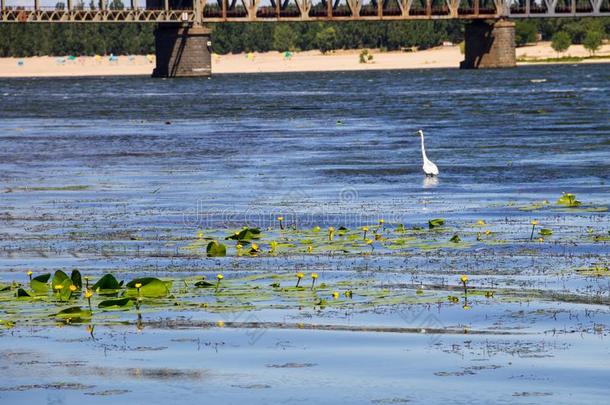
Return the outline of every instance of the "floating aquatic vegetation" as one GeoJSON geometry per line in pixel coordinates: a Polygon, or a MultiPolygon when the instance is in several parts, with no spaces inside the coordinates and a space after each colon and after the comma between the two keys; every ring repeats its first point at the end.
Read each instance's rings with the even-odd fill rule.
{"type": "Polygon", "coordinates": [[[581,275],[588,276],[599,277],[610,276],[610,270],[608,265],[600,264],[593,266],[589,267],[577,268],[576,272],[581,275]]]}
{"type": "Polygon", "coordinates": [[[67,323],[79,323],[91,319],[92,315],[91,311],[87,309],[83,309],[78,306],[77,306],[64,309],[53,315],[53,317],[59,320],[63,321],[67,323]]]}
{"type": "Polygon", "coordinates": [[[539,234],[543,236],[549,236],[553,234],[553,231],[550,229],[546,228],[542,228],[541,230],[540,228],[539,234]]]}
{"type": "Polygon", "coordinates": [[[208,257],[222,257],[226,256],[226,246],[222,244],[215,240],[209,242],[206,249],[206,253],[208,257]]]}
{"type": "Polygon", "coordinates": [[[119,282],[112,274],[106,274],[100,278],[92,287],[93,290],[99,294],[105,295],[109,295],[116,294],[121,287],[124,281],[119,282]]]}
{"type": "Polygon", "coordinates": [[[437,219],[432,219],[428,221],[429,230],[430,229],[437,228],[442,226],[445,224],[445,220],[442,218],[435,218],[437,219]]]}
{"type": "Polygon", "coordinates": [[[258,245],[259,244],[253,243],[252,242],[251,247],[248,253],[252,256],[257,256],[261,251],[258,245]]]}
{"type": "Polygon", "coordinates": [[[32,298],[33,295],[28,292],[22,288],[18,288],[16,295],[17,298],[32,298]]]}
{"type": "Polygon", "coordinates": [[[98,305],[98,308],[106,310],[115,310],[120,309],[122,310],[127,309],[133,306],[134,300],[132,297],[125,297],[123,298],[118,298],[101,301],[98,305]]]}
{"type": "Polygon", "coordinates": [[[241,242],[245,242],[249,241],[253,239],[258,239],[262,236],[260,229],[256,228],[251,228],[245,227],[240,231],[235,233],[225,238],[225,239],[230,240],[237,240],[241,242]]]}
{"type": "Polygon", "coordinates": [[[51,277],[51,273],[47,273],[35,277],[30,281],[30,286],[35,293],[40,294],[46,294],[49,289],[48,282],[51,277]]]}
{"type": "Polygon", "coordinates": [[[159,278],[147,277],[145,278],[138,278],[133,280],[126,284],[126,288],[125,295],[135,296],[134,295],[146,297],[163,297],[169,294],[169,290],[173,282],[169,281],[161,281],[159,278]]]}
{"type": "Polygon", "coordinates": [[[214,286],[214,284],[210,282],[205,280],[205,277],[203,277],[203,279],[194,283],[194,286],[200,288],[209,288],[214,286]]]}
{"type": "Polygon", "coordinates": [[[577,207],[581,206],[581,202],[577,200],[575,195],[570,193],[563,193],[563,195],[558,199],[557,204],[569,207],[577,207]]]}

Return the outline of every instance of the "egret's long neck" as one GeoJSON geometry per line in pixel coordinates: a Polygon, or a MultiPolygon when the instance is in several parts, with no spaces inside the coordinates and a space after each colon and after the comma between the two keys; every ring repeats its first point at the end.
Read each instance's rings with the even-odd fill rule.
{"type": "Polygon", "coordinates": [[[425,150],[424,141],[424,136],[425,135],[421,134],[421,148],[423,160],[427,160],[427,158],[425,150]]]}

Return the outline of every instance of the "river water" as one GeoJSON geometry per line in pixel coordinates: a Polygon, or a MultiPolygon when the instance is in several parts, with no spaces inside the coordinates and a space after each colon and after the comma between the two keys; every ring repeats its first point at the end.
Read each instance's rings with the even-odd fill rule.
{"type": "MultiPolygon", "coordinates": [[[[269,327],[261,335],[247,328],[175,328],[159,325],[136,331],[130,326],[112,325],[100,330],[97,340],[88,340],[83,327],[20,327],[2,332],[0,402],[61,403],[120,401],[170,403],[179,398],[190,401],[271,403],[284,402],[341,403],[468,402],[544,403],[599,402],[608,395],[610,314],[607,301],[608,277],[584,277],[574,274],[573,268],[608,263],[610,143],[610,74],[606,64],[519,67],[511,70],[424,70],[215,76],[211,79],[157,80],[146,78],[81,78],[0,80],[0,282],[26,281],[25,268],[37,273],[77,267],[94,277],[106,271],[155,276],[210,274],[230,268],[240,275],[264,271],[293,272],[295,267],[318,269],[329,280],[364,277],[436,284],[467,271],[479,282],[570,294],[570,299],[543,298],[478,304],[470,311],[426,307],[439,328],[480,330],[482,334],[437,336],[349,331],[306,331],[269,327]],[[429,251],[410,250],[404,254],[304,256],[208,259],[182,254],[184,242],[202,229],[215,235],[243,226],[275,227],[279,214],[300,229],[332,226],[354,228],[379,222],[425,227],[429,218],[442,217],[458,228],[483,219],[508,240],[505,245],[429,251]],[[518,209],[547,200],[552,204],[565,192],[572,193],[590,209],[576,211],[518,209]],[[532,218],[558,230],[554,242],[533,248],[527,240],[532,218]],[[425,131],[427,154],[441,169],[437,180],[423,176],[418,129],[425,131]],[[57,365],[54,377],[44,372],[48,364],[57,365]]],[[[423,320],[390,305],[384,309],[349,313],[266,308],[253,311],[256,322],[298,321],[339,325],[421,327],[423,320]]],[[[194,311],[182,315],[188,319],[218,321],[229,316],[194,311]]],[[[0,319],[12,314],[5,301],[0,301],[0,319]]],[[[415,305],[405,311],[419,315],[421,308],[415,305]]],[[[153,317],[176,317],[161,311],[153,317]]]]}

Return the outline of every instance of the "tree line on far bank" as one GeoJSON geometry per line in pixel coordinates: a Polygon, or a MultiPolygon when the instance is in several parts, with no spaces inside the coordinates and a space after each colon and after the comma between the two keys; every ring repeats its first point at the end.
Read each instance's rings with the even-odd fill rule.
{"type": "MultiPolygon", "coordinates": [[[[319,49],[323,52],[341,49],[376,48],[387,50],[394,50],[416,46],[423,49],[438,45],[445,41],[462,42],[464,33],[464,23],[454,20],[438,20],[434,21],[390,21],[263,23],[227,23],[215,25],[212,35],[213,51],[220,54],[247,52],[291,51],[319,49]]],[[[154,52],[154,24],[127,23],[105,24],[101,23],[47,24],[12,24],[0,24],[0,57],[18,57],[52,55],[71,55],[146,54],[154,52]]],[[[559,44],[556,50],[572,43],[583,43],[593,52],[610,33],[610,17],[599,18],[561,19],[538,19],[518,21],[516,28],[516,41],[518,45],[536,42],[539,35],[541,40],[553,40],[554,44],[559,44]]]]}

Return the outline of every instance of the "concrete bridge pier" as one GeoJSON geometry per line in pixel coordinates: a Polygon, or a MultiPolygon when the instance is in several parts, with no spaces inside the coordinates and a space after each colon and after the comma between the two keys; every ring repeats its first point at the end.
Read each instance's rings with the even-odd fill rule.
{"type": "Polygon", "coordinates": [[[210,29],[198,24],[191,25],[173,24],[161,24],[156,27],[155,35],[156,66],[151,76],[156,77],[170,78],[181,77],[206,77],[211,75],[211,50],[210,29]]]}
{"type": "Polygon", "coordinates": [[[460,69],[498,68],[507,68],[516,66],[515,28],[515,23],[504,20],[489,22],[481,20],[476,20],[471,23],[466,25],[465,34],[465,59],[460,63],[460,69]]]}

